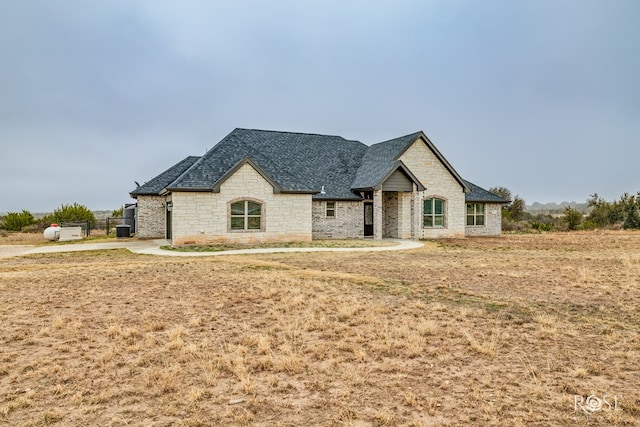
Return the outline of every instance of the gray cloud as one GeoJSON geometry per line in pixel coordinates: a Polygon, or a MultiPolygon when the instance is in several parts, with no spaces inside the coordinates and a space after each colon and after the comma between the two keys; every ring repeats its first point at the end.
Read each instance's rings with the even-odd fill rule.
{"type": "Polygon", "coordinates": [[[382,2],[294,1],[258,2],[159,1],[55,2],[29,1],[0,3],[0,147],[0,211],[50,211],[61,203],[82,202],[94,209],[113,209],[126,202],[134,180],[145,181],[187,155],[200,155],[235,127],[243,127],[337,134],[371,144],[423,128],[464,177],[486,187],[503,184],[530,201],[583,200],[595,191],[610,199],[639,189],[633,162],[640,154],[640,112],[639,5],[633,1],[600,2],[556,1],[517,2],[425,1],[382,2]]]}

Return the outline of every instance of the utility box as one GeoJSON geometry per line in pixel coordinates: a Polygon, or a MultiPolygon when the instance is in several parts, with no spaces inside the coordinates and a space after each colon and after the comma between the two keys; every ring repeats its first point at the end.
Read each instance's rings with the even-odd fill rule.
{"type": "Polygon", "coordinates": [[[124,204],[123,215],[124,224],[130,226],[130,230],[131,234],[136,233],[136,216],[137,204],[124,204]]]}
{"type": "Polygon", "coordinates": [[[116,228],[116,238],[127,238],[131,237],[131,229],[130,225],[127,225],[123,224],[121,225],[117,225],[116,228]]]}
{"type": "Polygon", "coordinates": [[[59,230],[59,241],[65,241],[80,240],[83,238],[82,227],[61,227],[59,230]]]}

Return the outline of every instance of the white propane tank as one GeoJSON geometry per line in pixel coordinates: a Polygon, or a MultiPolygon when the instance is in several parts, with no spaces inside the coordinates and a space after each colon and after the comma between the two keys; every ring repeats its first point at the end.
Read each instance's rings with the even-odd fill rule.
{"type": "Polygon", "coordinates": [[[59,239],[60,233],[60,227],[56,224],[51,224],[51,226],[45,229],[43,234],[45,239],[52,241],[55,241],[59,239]]]}

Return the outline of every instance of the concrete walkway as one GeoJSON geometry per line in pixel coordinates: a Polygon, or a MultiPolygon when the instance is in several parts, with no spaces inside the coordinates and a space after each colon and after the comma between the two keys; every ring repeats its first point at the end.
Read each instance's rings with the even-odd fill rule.
{"type": "Polygon", "coordinates": [[[127,249],[134,253],[152,255],[182,257],[196,257],[253,254],[308,252],[361,252],[392,251],[414,249],[422,247],[423,243],[417,241],[394,239],[385,239],[399,243],[397,245],[387,246],[351,248],[324,248],[320,247],[284,248],[264,248],[232,250],[209,252],[185,252],[159,249],[162,246],[170,244],[167,240],[129,240],[118,242],[76,244],[68,244],[52,246],[42,246],[38,247],[30,246],[0,246],[0,258],[24,255],[99,250],[114,249],[127,249]]]}

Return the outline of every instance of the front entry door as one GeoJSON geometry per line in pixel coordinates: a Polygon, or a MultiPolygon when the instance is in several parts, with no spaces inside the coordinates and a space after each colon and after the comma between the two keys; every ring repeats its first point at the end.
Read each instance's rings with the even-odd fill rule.
{"type": "Polygon", "coordinates": [[[166,239],[171,240],[172,238],[172,203],[168,202],[166,206],[166,239]]]}
{"type": "Polygon", "coordinates": [[[364,237],[373,236],[374,230],[373,223],[374,225],[373,216],[374,218],[373,211],[373,203],[364,203],[364,237]]]}

